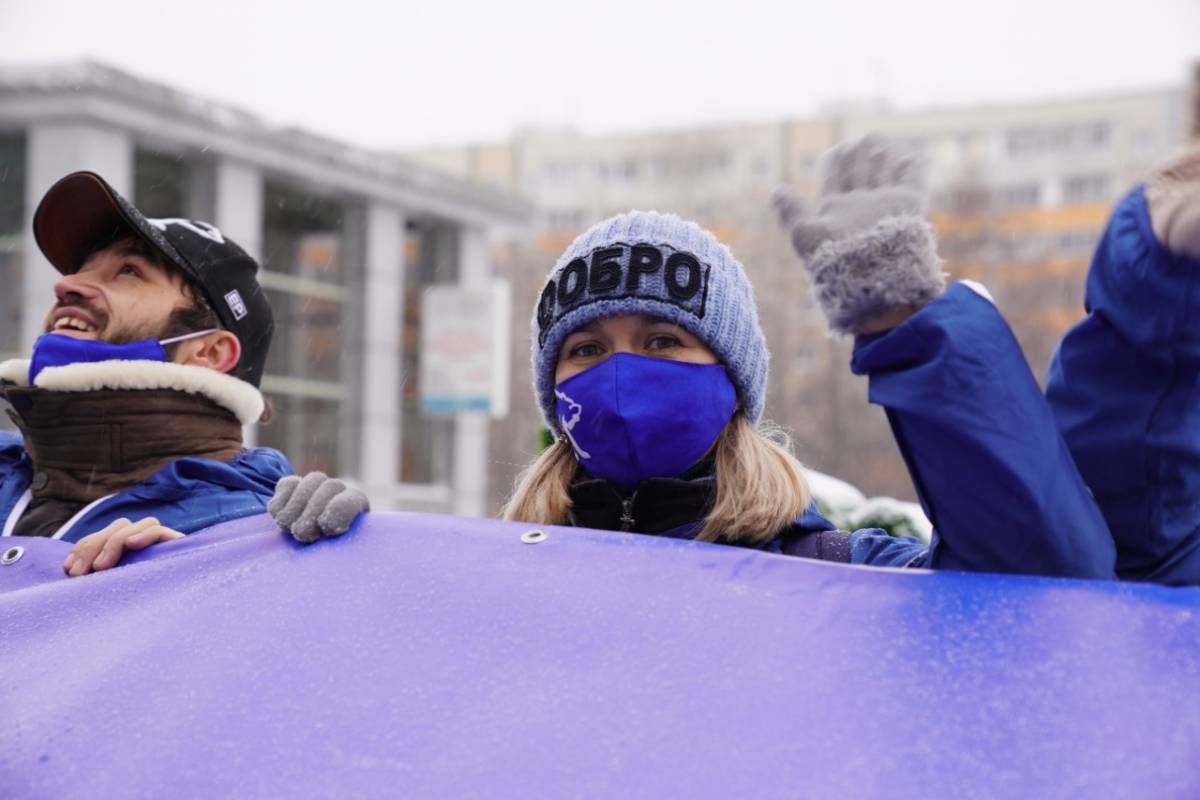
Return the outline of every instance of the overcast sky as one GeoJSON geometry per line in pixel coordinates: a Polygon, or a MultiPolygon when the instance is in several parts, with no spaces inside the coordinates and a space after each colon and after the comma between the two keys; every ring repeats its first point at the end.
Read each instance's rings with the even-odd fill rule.
{"type": "Polygon", "coordinates": [[[1183,85],[1187,63],[1200,57],[1200,0],[1064,0],[924,0],[873,2],[858,0],[728,0],[718,3],[611,0],[605,3],[572,3],[565,0],[509,0],[498,2],[347,0],[317,4],[278,0],[205,0],[189,3],[137,0],[0,0],[0,65],[91,58],[199,95],[244,107],[277,124],[292,124],[370,147],[394,148],[498,139],[527,124],[568,124],[590,133],[800,116],[844,96],[885,96],[902,108],[1054,97],[1135,88],[1183,85]]]}

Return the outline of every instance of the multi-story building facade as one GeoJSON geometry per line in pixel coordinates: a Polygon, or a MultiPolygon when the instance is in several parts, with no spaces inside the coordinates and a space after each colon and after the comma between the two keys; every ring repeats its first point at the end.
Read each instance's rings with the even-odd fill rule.
{"type": "Polygon", "coordinates": [[[419,297],[432,284],[478,285],[491,279],[489,238],[499,230],[526,225],[531,209],[513,195],[431,170],[400,157],[375,154],[297,130],[272,128],[246,111],[203,100],[93,63],[0,72],[0,358],[27,355],[51,301],[55,272],[40,253],[31,233],[31,217],[39,199],[55,180],[77,169],[94,169],[149,216],[198,218],[214,223],[261,262],[260,279],[274,306],[277,327],[262,386],[275,409],[274,420],[247,432],[252,439],[285,451],[299,471],[318,469],[359,479],[379,509],[403,507],[482,515],[488,509],[488,418],[475,412],[448,419],[422,417],[417,404],[419,297]]]}
{"type": "MultiPolygon", "coordinates": [[[[594,221],[629,208],[654,208],[692,218],[714,231],[740,257],[756,287],[761,316],[773,354],[767,414],[793,432],[799,456],[814,467],[850,480],[871,492],[911,497],[912,489],[881,411],[867,405],[865,381],[848,374],[849,343],[826,336],[823,319],[810,300],[804,274],[768,209],[768,194],[780,183],[790,183],[806,196],[816,197],[819,156],[837,142],[875,130],[908,141],[929,158],[933,216],[949,274],[980,279],[990,288],[1025,349],[1035,374],[1042,378],[1056,340],[1082,313],[1082,287],[1090,256],[1113,201],[1184,138],[1186,128],[1184,91],[1165,89],[1039,103],[901,113],[869,108],[845,108],[809,118],[761,124],[604,136],[582,136],[567,130],[531,130],[505,142],[412,153],[427,164],[531,197],[538,209],[532,233],[497,250],[497,266],[514,282],[514,363],[527,361],[527,318],[546,272],[571,239],[594,221]]],[[[530,391],[517,373],[510,418],[493,429],[493,497],[498,499],[535,446],[537,422],[530,391]]]]}

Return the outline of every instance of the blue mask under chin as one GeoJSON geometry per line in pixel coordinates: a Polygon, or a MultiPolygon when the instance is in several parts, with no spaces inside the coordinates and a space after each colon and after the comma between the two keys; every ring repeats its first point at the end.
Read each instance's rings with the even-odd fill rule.
{"type": "Polygon", "coordinates": [[[723,365],[682,362],[618,352],[598,364],[558,384],[555,389],[557,422],[570,441],[581,465],[594,476],[607,479],[628,490],[649,477],[676,477],[702,458],[712,446],[737,408],[736,391],[723,365]]]}
{"type": "Polygon", "coordinates": [[[29,384],[33,386],[37,376],[43,369],[77,363],[90,363],[117,360],[143,360],[164,362],[168,360],[164,345],[212,333],[215,329],[209,329],[163,340],[147,339],[121,344],[114,344],[97,340],[81,339],[57,333],[44,334],[35,341],[29,371],[29,384]]]}

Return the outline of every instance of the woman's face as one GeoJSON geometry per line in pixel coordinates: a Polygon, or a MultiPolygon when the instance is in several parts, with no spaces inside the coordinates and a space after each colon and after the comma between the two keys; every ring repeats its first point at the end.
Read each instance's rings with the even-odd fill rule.
{"type": "Polygon", "coordinates": [[[603,361],[614,353],[627,353],[701,364],[718,364],[718,358],[704,343],[678,325],[660,318],[639,314],[610,317],[594,321],[572,332],[564,341],[560,350],[555,375],[555,382],[560,383],[603,361]]]}

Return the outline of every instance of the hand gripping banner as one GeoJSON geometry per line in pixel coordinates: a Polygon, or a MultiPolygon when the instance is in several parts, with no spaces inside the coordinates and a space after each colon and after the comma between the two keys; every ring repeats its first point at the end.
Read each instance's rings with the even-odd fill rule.
{"type": "Polygon", "coordinates": [[[525,525],[420,514],[371,514],[341,539],[300,547],[259,516],[155,546],[111,571],[69,580],[60,570],[69,545],[46,539],[4,538],[0,568],[0,794],[7,798],[118,797],[430,797],[1200,797],[1200,589],[853,567],[646,536],[525,525]]]}

